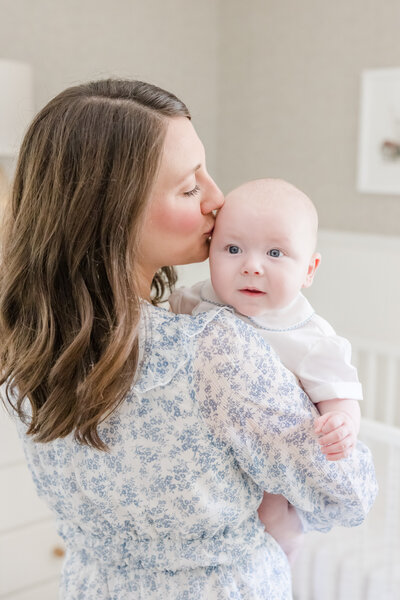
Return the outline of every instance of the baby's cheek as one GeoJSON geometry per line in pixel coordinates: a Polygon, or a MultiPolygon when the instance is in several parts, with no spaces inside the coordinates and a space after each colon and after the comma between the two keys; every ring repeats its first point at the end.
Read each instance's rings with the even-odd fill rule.
{"type": "Polygon", "coordinates": [[[213,287],[220,299],[229,304],[231,303],[231,294],[233,287],[233,277],[228,261],[219,256],[217,256],[210,252],[210,270],[213,287]]]}

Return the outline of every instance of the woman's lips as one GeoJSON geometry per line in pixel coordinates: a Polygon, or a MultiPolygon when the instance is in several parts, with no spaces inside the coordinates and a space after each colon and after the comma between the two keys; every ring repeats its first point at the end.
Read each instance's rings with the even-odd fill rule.
{"type": "Polygon", "coordinates": [[[242,293],[249,296],[256,296],[265,295],[266,293],[262,291],[255,288],[245,288],[238,290],[242,293]]]}

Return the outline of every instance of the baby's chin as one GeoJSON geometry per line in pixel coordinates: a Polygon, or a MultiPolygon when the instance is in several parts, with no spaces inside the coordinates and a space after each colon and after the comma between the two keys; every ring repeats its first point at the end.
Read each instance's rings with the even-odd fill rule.
{"type": "Polygon", "coordinates": [[[262,298],[249,298],[245,296],[238,298],[237,294],[227,294],[225,289],[219,289],[220,286],[215,286],[214,290],[218,298],[223,304],[232,308],[238,313],[245,316],[252,317],[257,317],[268,311],[269,307],[265,303],[262,298]]]}
{"type": "Polygon", "coordinates": [[[266,307],[257,309],[253,308],[246,309],[245,307],[240,307],[236,308],[234,307],[236,311],[237,312],[245,316],[250,317],[256,317],[260,316],[268,310],[266,307]]]}
{"type": "Polygon", "coordinates": [[[242,302],[243,303],[226,303],[234,308],[236,312],[248,317],[257,317],[261,315],[267,311],[268,307],[264,306],[256,305],[255,304],[242,302]]]}

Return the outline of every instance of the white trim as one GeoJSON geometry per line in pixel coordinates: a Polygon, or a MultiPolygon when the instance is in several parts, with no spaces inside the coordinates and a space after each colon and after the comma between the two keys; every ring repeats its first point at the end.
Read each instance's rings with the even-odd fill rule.
{"type": "Polygon", "coordinates": [[[325,229],[320,229],[318,235],[318,239],[325,244],[336,248],[339,242],[344,243],[349,249],[353,249],[359,251],[365,251],[369,253],[373,251],[373,244],[378,245],[380,249],[392,252],[398,253],[400,258],[400,236],[385,236],[376,234],[364,233],[349,231],[341,231],[325,229]]]}

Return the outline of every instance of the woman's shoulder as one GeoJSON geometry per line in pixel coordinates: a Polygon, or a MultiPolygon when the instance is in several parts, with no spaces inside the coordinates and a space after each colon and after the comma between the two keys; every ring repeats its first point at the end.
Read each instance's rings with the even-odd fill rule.
{"type": "Polygon", "coordinates": [[[165,385],[195,356],[198,338],[204,334],[207,326],[220,320],[219,310],[212,311],[196,316],[181,314],[176,314],[166,309],[143,302],[139,326],[139,364],[134,384],[135,391],[141,393],[161,385],[165,385]]]}
{"type": "Polygon", "coordinates": [[[173,313],[165,309],[153,306],[146,303],[143,309],[139,335],[141,353],[141,359],[135,384],[135,391],[143,392],[160,385],[165,385],[189,362],[199,358],[199,354],[206,356],[210,351],[215,357],[216,353],[232,360],[234,356],[244,358],[251,347],[258,352],[265,346],[264,351],[268,351],[269,347],[253,328],[239,319],[229,308],[218,308],[193,316],[173,313]]]}

